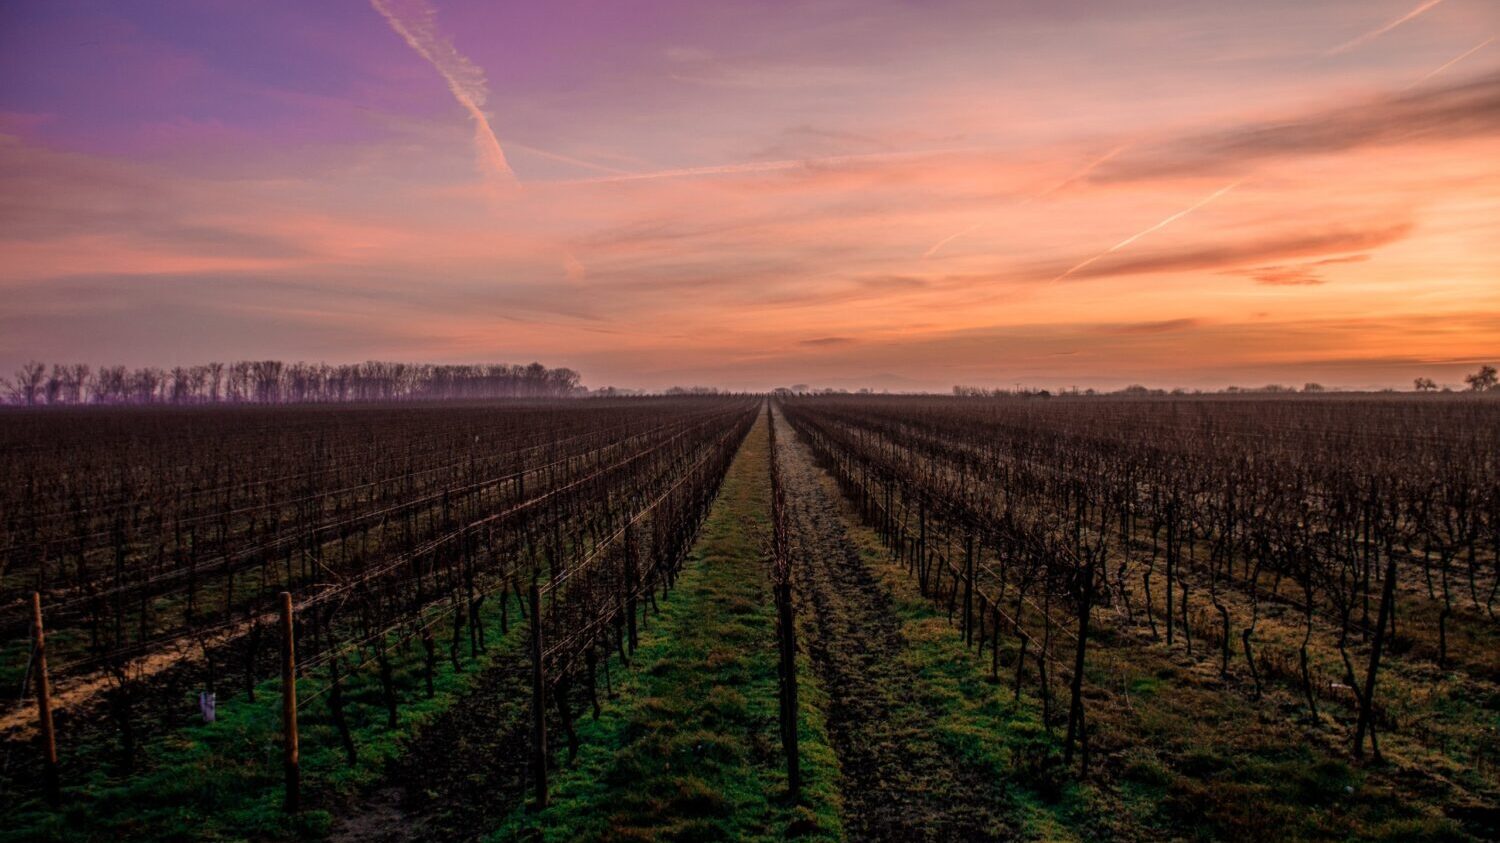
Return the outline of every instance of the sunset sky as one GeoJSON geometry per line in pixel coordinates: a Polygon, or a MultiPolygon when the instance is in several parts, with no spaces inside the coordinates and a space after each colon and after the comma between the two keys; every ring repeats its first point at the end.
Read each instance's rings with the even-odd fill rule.
{"type": "Polygon", "coordinates": [[[1417,374],[1455,385],[1481,362],[1500,363],[1500,11],[1496,0],[1016,2],[482,2],[478,0],[95,0],[10,0],[0,5],[0,373],[28,359],[165,366],[242,358],[541,362],[580,369],[587,385],[945,389],[953,385],[1212,387],[1312,381],[1351,387],[1405,386],[1417,374]]]}

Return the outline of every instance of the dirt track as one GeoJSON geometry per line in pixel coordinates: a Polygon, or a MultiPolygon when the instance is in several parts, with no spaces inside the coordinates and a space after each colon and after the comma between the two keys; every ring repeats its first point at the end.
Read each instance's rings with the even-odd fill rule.
{"type": "Polygon", "coordinates": [[[777,433],[793,537],[798,553],[795,572],[802,643],[829,698],[828,721],[830,736],[842,770],[846,829],[850,840],[933,841],[1004,840],[1011,836],[1001,815],[1005,801],[999,784],[967,767],[933,741],[931,725],[939,714],[922,701],[922,679],[916,666],[901,657],[907,645],[889,593],[863,561],[848,534],[841,506],[828,479],[794,431],[779,415],[777,433]]]}
{"type": "MultiPolygon", "coordinates": [[[[851,841],[981,841],[1009,839],[1015,833],[1002,816],[1006,802],[1002,784],[963,764],[934,740],[932,723],[940,714],[925,693],[919,666],[907,656],[907,642],[889,592],[859,555],[836,488],[786,422],[778,417],[778,438],[794,538],[799,551],[796,585],[801,643],[828,697],[828,728],[841,767],[845,830],[851,841]]],[[[344,817],[333,837],[340,840],[405,841],[423,839],[467,839],[493,826],[525,796],[527,715],[524,665],[502,655],[471,694],[423,730],[411,749],[358,804],[337,812],[344,817]]]]}

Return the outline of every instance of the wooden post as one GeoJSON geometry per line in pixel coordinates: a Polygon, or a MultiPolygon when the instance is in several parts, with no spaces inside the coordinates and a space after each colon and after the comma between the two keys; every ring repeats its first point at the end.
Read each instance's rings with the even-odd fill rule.
{"type": "Polygon", "coordinates": [[[51,706],[51,692],[46,659],[44,627],[42,617],[40,592],[33,592],[33,609],[36,682],[39,723],[44,743],[45,759],[45,791],[48,802],[54,808],[60,806],[60,794],[56,738],[51,706]]]}
{"type": "Polygon", "coordinates": [[[300,810],[300,759],[297,706],[294,625],[294,619],[291,593],[283,591],[281,595],[282,657],[283,727],[285,779],[285,810],[289,813],[295,813],[300,810]]]}
{"type": "Polygon", "coordinates": [[[539,585],[533,580],[529,594],[533,672],[533,764],[535,775],[535,810],[541,810],[547,806],[548,798],[547,769],[546,712],[546,691],[543,658],[542,619],[539,585]]]}

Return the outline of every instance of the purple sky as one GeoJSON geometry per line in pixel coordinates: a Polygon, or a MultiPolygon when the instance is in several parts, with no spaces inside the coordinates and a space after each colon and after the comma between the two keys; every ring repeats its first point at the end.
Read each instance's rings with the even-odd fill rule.
{"type": "Polygon", "coordinates": [[[245,357],[541,361],[580,368],[589,384],[657,387],[686,382],[757,388],[786,384],[942,389],[954,383],[1107,386],[1324,381],[1349,386],[1401,385],[1420,373],[1454,384],[1480,361],[1500,361],[1500,3],[1487,0],[1292,2],[1138,2],[500,3],[435,0],[352,2],[88,2],[13,0],[0,9],[0,372],[27,360],[168,365],[245,357]]]}

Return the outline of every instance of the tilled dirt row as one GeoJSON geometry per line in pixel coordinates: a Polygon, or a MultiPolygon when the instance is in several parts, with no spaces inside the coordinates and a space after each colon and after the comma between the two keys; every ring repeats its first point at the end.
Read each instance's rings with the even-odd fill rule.
{"type": "Polygon", "coordinates": [[[829,698],[828,721],[830,737],[841,766],[846,831],[851,840],[958,840],[973,841],[1006,839],[1009,835],[1002,814],[1005,802],[1000,783],[965,765],[934,742],[931,727],[939,713],[923,702],[921,673],[901,656],[907,645],[890,594],[861,558],[846,529],[838,501],[827,490],[811,453],[778,414],[778,442],[796,556],[795,582],[802,643],[829,698]]]}

